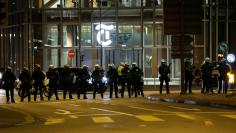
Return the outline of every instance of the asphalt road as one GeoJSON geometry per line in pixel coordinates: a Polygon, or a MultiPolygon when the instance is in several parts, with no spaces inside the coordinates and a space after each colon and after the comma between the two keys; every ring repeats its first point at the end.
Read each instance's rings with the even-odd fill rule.
{"type": "Polygon", "coordinates": [[[12,104],[0,104],[0,125],[3,124],[3,115],[5,122],[7,122],[7,118],[16,118],[15,124],[7,126],[0,126],[0,133],[55,133],[77,133],[81,132],[86,133],[134,133],[191,133],[235,133],[236,129],[236,110],[214,108],[203,106],[189,105],[173,103],[165,103],[153,101],[149,101],[141,97],[137,98],[111,99],[107,98],[102,100],[98,94],[96,99],[79,100],[75,99],[62,101],[64,100],[56,101],[57,100],[38,102],[28,102],[12,104]]]}

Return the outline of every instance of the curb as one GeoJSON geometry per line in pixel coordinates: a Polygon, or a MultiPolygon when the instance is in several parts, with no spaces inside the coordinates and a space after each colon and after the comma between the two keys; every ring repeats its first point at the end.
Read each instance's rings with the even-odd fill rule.
{"type": "Polygon", "coordinates": [[[179,103],[192,105],[196,105],[207,106],[220,108],[229,109],[236,109],[236,105],[225,104],[219,103],[204,102],[204,101],[191,100],[185,99],[187,100],[182,99],[168,98],[161,98],[150,96],[145,96],[145,100],[146,99],[153,101],[167,102],[172,103],[179,103]]]}

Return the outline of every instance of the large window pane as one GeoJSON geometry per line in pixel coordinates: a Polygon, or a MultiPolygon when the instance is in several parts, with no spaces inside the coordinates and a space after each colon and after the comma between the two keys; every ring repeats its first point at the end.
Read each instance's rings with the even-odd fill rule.
{"type": "Polygon", "coordinates": [[[53,64],[55,67],[59,67],[59,59],[58,61],[59,52],[58,54],[60,46],[58,46],[59,42],[58,44],[58,35],[59,37],[58,29],[58,25],[54,24],[56,25],[47,25],[46,29],[47,29],[45,33],[45,38],[44,43],[45,41],[44,47],[45,45],[45,50],[46,56],[44,62],[46,67],[46,69],[49,64],[53,64]]]}
{"type": "Polygon", "coordinates": [[[125,47],[134,47],[141,46],[142,42],[141,44],[141,26],[137,24],[124,23],[120,23],[122,24],[119,24],[118,28],[119,34],[118,41],[118,45],[125,47]]]}
{"type": "Polygon", "coordinates": [[[81,40],[81,46],[91,46],[91,39],[92,41],[91,32],[91,23],[82,23],[81,26],[81,37],[80,42],[81,40]]]}

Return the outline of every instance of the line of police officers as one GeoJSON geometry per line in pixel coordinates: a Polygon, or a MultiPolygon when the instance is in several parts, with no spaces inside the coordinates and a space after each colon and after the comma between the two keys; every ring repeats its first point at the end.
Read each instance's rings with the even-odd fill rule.
{"type": "MultiPolygon", "coordinates": [[[[101,98],[103,98],[103,94],[106,90],[107,84],[110,89],[110,98],[114,97],[113,96],[113,89],[115,92],[115,97],[118,98],[118,93],[121,93],[121,96],[123,99],[124,95],[125,88],[127,85],[129,98],[134,93],[136,98],[140,94],[144,97],[143,90],[143,84],[142,80],[143,73],[139,67],[133,62],[131,69],[128,64],[120,63],[117,69],[113,64],[108,64],[108,70],[106,73],[97,63],[94,67],[94,70],[90,74],[88,67],[84,64],[82,68],[74,69],[70,68],[69,65],[65,65],[63,69],[55,69],[53,65],[49,65],[49,69],[45,74],[41,69],[40,65],[38,64],[35,65],[35,69],[32,73],[25,66],[19,76],[20,83],[20,87],[22,91],[21,98],[21,102],[23,102],[26,95],[27,95],[29,101],[31,101],[31,91],[33,85],[34,89],[33,93],[34,97],[34,101],[37,101],[37,96],[39,91],[41,101],[44,100],[43,95],[43,90],[45,87],[45,77],[49,80],[48,88],[49,86],[48,97],[49,101],[54,93],[57,101],[59,100],[58,93],[59,88],[63,89],[63,99],[66,99],[67,91],[69,92],[69,99],[73,99],[72,95],[73,91],[76,91],[78,100],[80,98],[80,94],[83,94],[83,98],[87,99],[86,93],[88,89],[93,89],[93,97],[95,100],[97,92],[101,94],[101,98]],[[108,77],[107,78],[107,83],[104,82],[104,76],[108,77]],[[118,92],[118,86],[122,86],[120,92],[118,92]],[[92,80],[92,84],[89,83],[90,77],[92,80]]],[[[7,103],[9,103],[11,98],[11,102],[14,103],[14,92],[16,77],[13,73],[10,66],[3,75],[2,82],[3,80],[3,87],[6,91],[7,103]],[[10,91],[11,96],[9,94],[10,91]]]]}

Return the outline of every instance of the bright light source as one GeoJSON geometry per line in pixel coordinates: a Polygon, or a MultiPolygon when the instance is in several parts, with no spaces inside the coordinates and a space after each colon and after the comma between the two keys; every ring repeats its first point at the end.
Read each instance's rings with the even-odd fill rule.
{"type": "Polygon", "coordinates": [[[227,72],[227,76],[229,77],[229,83],[232,84],[234,83],[234,74],[228,73],[227,72]]]}
{"type": "Polygon", "coordinates": [[[227,57],[227,61],[231,63],[235,62],[235,55],[233,54],[228,54],[227,57]]]}

